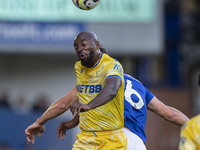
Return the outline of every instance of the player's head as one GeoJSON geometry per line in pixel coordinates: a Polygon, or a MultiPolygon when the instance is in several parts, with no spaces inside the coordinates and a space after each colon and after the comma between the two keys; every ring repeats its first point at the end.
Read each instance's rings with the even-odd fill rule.
{"type": "Polygon", "coordinates": [[[84,66],[89,67],[93,67],[96,62],[97,62],[99,58],[100,48],[100,43],[98,41],[96,34],[95,34],[91,32],[82,32],[77,35],[77,36],[74,40],[74,47],[79,60],[81,60],[81,64],[84,66]]]}

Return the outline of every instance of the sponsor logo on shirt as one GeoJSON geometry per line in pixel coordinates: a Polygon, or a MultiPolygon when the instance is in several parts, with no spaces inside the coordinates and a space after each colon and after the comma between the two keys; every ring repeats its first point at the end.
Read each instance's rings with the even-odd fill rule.
{"type": "Polygon", "coordinates": [[[101,91],[102,87],[102,85],[84,85],[80,84],[76,86],[77,88],[77,92],[82,93],[99,93],[101,91]]]}

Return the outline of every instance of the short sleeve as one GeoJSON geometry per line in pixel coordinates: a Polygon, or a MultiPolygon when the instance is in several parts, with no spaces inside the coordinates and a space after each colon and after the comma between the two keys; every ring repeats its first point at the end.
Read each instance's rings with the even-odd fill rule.
{"type": "Polygon", "coordinates": [[[122,80],[123,76],[123,69],[121,65],[118,61],[114,61],[116,62],[111,62],[107,64],[106,65],[104,69],[105,75],[105,79],[111,77],[115,77],[113,76],[121,78],[122,80]]]}
{"type": "Polygon", "coordinates": [[[154,95],[146,88],[145,87],[146,91],[146,100],[147,106],[149,102],[153,99],[154,95]]]}

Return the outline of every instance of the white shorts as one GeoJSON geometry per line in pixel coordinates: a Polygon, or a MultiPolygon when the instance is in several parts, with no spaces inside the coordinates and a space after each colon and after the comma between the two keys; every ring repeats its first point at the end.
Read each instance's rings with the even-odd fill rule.
{"type": "Polygon", "coordinates": [[[127,150],[146,150],[146,147],[141,138],[129,130],[128,128],[124,127],[123,126],[123,130],[124,132],[127,137],[127,150]]]}

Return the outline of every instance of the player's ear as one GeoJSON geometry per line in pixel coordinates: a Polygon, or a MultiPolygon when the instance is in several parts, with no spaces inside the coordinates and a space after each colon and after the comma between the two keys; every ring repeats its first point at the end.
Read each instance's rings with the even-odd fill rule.
{"type": "Polygon", "coordinates": [[[95,46],[96,44],[97,49],[100,49],[100,43],[97,41],[95,41],[95,46]]]}

